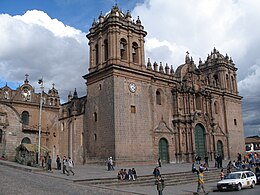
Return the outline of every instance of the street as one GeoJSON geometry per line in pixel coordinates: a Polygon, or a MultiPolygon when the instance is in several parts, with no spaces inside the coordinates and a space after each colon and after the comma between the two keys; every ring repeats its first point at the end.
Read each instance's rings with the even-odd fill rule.
{"type": "MultiPolygon", "coordinates": [[[[53,173],[47,173],[43,174],[30,172],[1,165],[0,166],[0,195],[28,195],[32,194],[43,195],[82,195],[126,195],[130,194],[149,195],[157,195],[156,185],[150,186],[151,185],[146,186],[132,185],[112,186],[108,187],[103,185],[92,186],[88,185],[82,185],[72,182],[71,178],[68,180],[58,177],[53,173]]],[[[178,185],[170,186],[166,186],[166,187],[163,193],[165,195],[187,195],[192,194],[191,191],[195,191],[197,186],[196,182],[191,184],[178,185]]],[[[220,192],[210,192],[210,194],[215,195],[223,195],[227,194],[242,195],[253,195],[260,194],[260,185],[256,185],[254,189],[244,189],[240,191],[220,192]]],[[[216,186],[216,182],[211,183],[205,183],[206,189],[209,190],[216,186]]],[[[73,177],[72,175],[67,177],[73,177]]]]}
{"type": "Polygon", "coordinates": [[[213,192],[209,194],[216,195],[256,195],[260,194],[260,185],[256,185],[254,189],[249,188],[247,189],[243,189],[240,191],[235,191],[219,192],[213,192]]]}

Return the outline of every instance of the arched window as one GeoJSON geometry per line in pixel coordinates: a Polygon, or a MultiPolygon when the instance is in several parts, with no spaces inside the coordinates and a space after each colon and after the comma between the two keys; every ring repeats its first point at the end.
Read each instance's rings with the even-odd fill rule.
{"type": "Polygon", "coordinates": [[[104,60],[107,61],[108,59],[108,40],[106,40],[108,39],[104,40],[104,60]]]}
{"type": "Polygon", "coordinates": [[[97,66],[99,62],[99,58],[98,55],[99,57],[98,45],[97,43],[95,46],[95,56],[96,64],[97,66]]]}
{"type": "Polygon", "coordinates": [[[230,89],[230,85],[229,78],[228,74],[226,74],[226,81],[227,89],[230,89]]]}
{"type": "Polygon", "coordinates": [[[159,90],[157,90],[156,93],[156,103],[157,105],[161,105],[161,94],[159,90]]]}
{"type": "Polygon", "coordinates": [[[71,113],[71,108],[68,108],[68,116],[71,116],[72,112],[71,113]]]}
{"type": "Polygon", "coordinates": [[[94,121],[97,122],[97,114],[98,113],[94,112],[94,121]]]}
{"type": "Polygon", "coordinates": [[[196,108],[197,110],[201,110],[202,108],[201,104],[202,104],[201,100],[201,96],[198,94],[196,94],[195,98],[196,96],[196,108]]]}
{"type": "Polygon", "coordinates": [[[215,114],[218,114],[219,110],[218,102],[214,102],[214,110],[215,114]]]}
{"type": "Polygon", "coordinates": [[[135,42],[133,42],[132,45],[132,55],[133,61],[134,63],[138,63],[139,62],[138,49],[138,44],[135,42]]]}
{"type": "Polygon", "coordinates": [[[231,78],[231,91],[235,91],[234,77],[232,75],[231,78]]]}
{"type": "Polygon", "coordinates": [[[218,75],[216,74],[213,76],[215,85],[213,86],[218,87],[219,85],[218,75]]]}
{"type": "Polygon", "coordinates": [[[26,137],[22,139],[21,143],[23,144],[23,143],[27,144],[31,144],[31,142],[30,138],[26,137]]]}
{"type": "Polygon", "coordinates": [[[127,43],[125,39],[123,37],[120,41],[120,53],[121,59],[122,59],[126,60],[127,58],[127,43]]]}
{"type": "Polygon", "coordinates": [[[22,124],[27,125],[29,125],[29,112],[27,111],[23,111],[22,114],[22,124]]]}

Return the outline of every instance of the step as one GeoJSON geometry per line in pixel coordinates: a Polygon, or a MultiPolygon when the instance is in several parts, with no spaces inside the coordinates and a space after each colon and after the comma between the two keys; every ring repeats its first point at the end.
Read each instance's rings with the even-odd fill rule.
{"type": "MultiPolygon", "coordinates": [[[[95,179],[81,180],[77,180],[73,181],[83,185],[104,185],[108,186],[115,185],[153,185],[156,178],[152,175],[144,175],[138,177],[137,180],[133,181],[127,181],[123,180],[123,181],[117,179],[116,177],[112,178],[95,179]]],[[[196,181],[197,177],[198,176],[190,171],[188,172],[181,172],[173,173],[161,174],[164,179],[164,180],[170,183],[182,183],[186,182],[191,183],[195,181],[196,181]]],[[[205,181],[213,179],[218,180],[219,176],[219,170],[217,169],[212,169],[204,174],[205,181]]]]}

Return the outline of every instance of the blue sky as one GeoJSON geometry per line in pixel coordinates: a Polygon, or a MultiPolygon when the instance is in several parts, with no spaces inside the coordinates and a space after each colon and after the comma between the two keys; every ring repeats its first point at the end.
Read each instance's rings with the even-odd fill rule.
{"type": "Polygon", "coordinates": [[[35,9],[43,11],[48,14],[51,18],[56,18],[61,21],[65,24],[74,27],[83,31],[83,32],[87,32],[94,18],[96,18],[101,11],[105,13],[110,10],[112,6],[116,3],[124,10],[132,10],[136,4],[145,1],[143,0],[109,0],[10,0],[0,0],[0,7],[1,13],[7,13],[11,15],[20,15],[24,14],[28,10],[33,10],[35,9]]]}
{"type": "MultiPolygon", "coordinates": [[[[197,64],[200,57],[204,61],[215,46],[223,55],[227,54],[232,58],[238,69],[237,76],[239,93],[243,98],[243,115],[245,135],[260,135],[260,33],[260,28],[258,24],[260,20],[260,0],[199,0],[184,0],[180,1],[158,0],[117,0],[117,5],[126,13],[129,9],[135,21],[139,15],[143,25],[148,34],[145,39],[145,59],[150,58],[152,62],[173,65],[175,70],[183,63],[187,50],[197,64]]],[[[88,70],[89,50],[86,36],[94,18],[98,18],[100,11],[104,14],[110,11],[116,0],[0,0],[0,88],[7,83],[10,87],[15,88],[22,84],[25,78],[25,73],[29,74],[29,82],[38,90],[37,80],[43,76],[46,90],[52,87],[52,83],[55,83],[63,102],[67,100],[67,95],[76,88],[80,97],[86,94],[85,80],[81,77],[86,74],[88,70]]]]}

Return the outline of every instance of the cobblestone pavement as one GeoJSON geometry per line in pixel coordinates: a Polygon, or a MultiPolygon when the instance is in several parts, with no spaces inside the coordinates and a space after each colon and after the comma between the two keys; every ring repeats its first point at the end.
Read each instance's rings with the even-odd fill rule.
{"type": "MultiPolygon", "coordinates": [[[[85,186],[73,183],[73,181],[77,181],[89,179],[106,178],[116,178],[118,169],[119,171],[122,167],[128,169],[134,167],[132,166],[123,166],[115,167],[115,171],[107,171],[106,166],[94,165],[76,165],[74,169],[75,175],[68,176],[62,173],[62,171],[54,169],[51,173],[41,168],[37,168],[20,165],[16,163],[12,162],[0,161],[0,162],[1,170],[5,168],[1,164],[7,166],[12,167],[17,169],[9,169],[9,171],[19,169],[19,174],[24,173],[26,180],[19,183],[18,180],[16,185],[21,187],[17,189],[24,190],[23,186],[28,186],[24,184],[31,184],[32,181],[34,185],[28,188],[25,192],[29,190],[40,190],[38,194],[52,194],[53,191],[55,191],[59,194],[101,194],[99,195],[108,194],[142,194],[153,195],[157,194],[156,186],[148,186],[128,185],[105,187],[101,185],[93,186],[85,186]],[[34,173],[27,173],[24,171],[29,171],[34,173]],[[32,179],[37,177],[37,180],[32,179]],[[57,183],[57,186],[52,184],[57,183]]],[[[192,194],[191,191],[196,191],[196,180],[194,183],[182,185],[172,186],[166,186],[164,191],[164,195],[170,194],[173,195],[177,195],[192,194]]],[[[189,171],[191,170],[191,163],[183,163],[181,164],[163,164],[161,169],[161,174],[189,171]]],[[[153,170],[156,165],[156,163],[154,165],[138,166],[134,166],[137,171],[138,176],[151,175],[153,170]]],[[[216,183],[206,183],[205,186],[208,191],[212,191],[212,190],[216,185],[216,183]]],[[[6,189],[14,187],[15,184],[7,184],[10,186],[6,186],[6,189]]],[[[7,181],[10,179],[7,183],[11,183],[11,179],[5,176],[7,181]]],[[[210,167],[214,167],[214,163],[210,161],[210,167]]],[[[12,173],[14,178],[17,171],[16,170],[15,173],[12,173]]],[[[223,162],[223,166],[227,164],[227,162],[223,162]]],[[[12,193],[8,193],[8,195],[12,195],[12,193]]],[[[1,188],[5,187],[3,184],[1,188]]]]}

